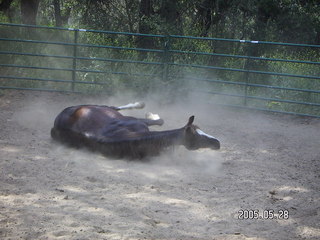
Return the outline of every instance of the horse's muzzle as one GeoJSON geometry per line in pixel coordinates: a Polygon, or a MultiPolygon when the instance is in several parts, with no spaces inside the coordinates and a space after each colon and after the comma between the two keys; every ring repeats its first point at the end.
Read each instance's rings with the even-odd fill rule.
{"type": "Polygon", "coordinates": [[[213,138],[209,140],[210,142],[210,148],[214,150],[219,150],[220,148],[220,141],[217,139],[213,139],[213,138]]]}

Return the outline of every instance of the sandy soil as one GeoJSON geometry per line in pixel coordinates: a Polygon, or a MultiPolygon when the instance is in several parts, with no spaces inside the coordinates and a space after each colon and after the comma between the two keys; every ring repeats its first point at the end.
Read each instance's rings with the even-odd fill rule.
{"type": "Polygon", "coordinates": [[[154,129],[169,129],[183,126],[191,114],[196,114],[195,123],[204,130],[220,139],[223,148],[219,151],[206,150],[191,152],[181,147],[145,162],[108,159],[98,154],[64,147],[52,141],[49,134],[54,118],[64,107],[82,103],[91,103],[117,105],[127,103],[125,98],[101,99],[85,98],[80,96],[46,93],[9,91],[0,93],[0,239],[261,239],[320,239],[320,120],[292,116],[221,109],[210,106],[173,104],[167,106],[155,101],[146,101],[147,106],[145,110],[124,113],[135,116],[143,116],[146,111],[158,112],[166,121],[165,125],[154,129]],[[248,210],[243,216],[249,218],[252,210],[258,211],[258,219],[242,219],[241,210],[248,210]],[[268,215],[264,210],[271,210],[278,219],[259,219],[268,215]],[[282,210],[290,216],[282,215],[282,210]]]}

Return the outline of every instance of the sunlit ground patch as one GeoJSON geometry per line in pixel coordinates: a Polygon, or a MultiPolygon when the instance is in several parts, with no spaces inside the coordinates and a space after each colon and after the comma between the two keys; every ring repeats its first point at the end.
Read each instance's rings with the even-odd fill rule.
{"type": "Polygon", "coordinates": [[[21,149],[17,147],[13,146],[3,146],[5,147],[1,147],[0,150],[5,152],[12,153],[16,153],[21,151],[21,149]]]}

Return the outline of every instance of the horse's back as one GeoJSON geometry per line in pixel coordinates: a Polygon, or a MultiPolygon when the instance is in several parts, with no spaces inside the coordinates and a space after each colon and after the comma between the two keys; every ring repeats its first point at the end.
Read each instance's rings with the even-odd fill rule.
{"type": "Polygon", "coordinates": [[[120,119],[124,116],[116,110],[111,107],[104,106],[90,105],[80,105],[76,106],[69,107],[65,109],[57,116],[55,120],[54,127],[60,129],[69,129],[75,131],[85,131],[91,129],[99,129],[103,127],[107,124],[115,119],[120,119]]]}
{"type": "Polygon", "coordinates": [[[51,131],[52,138],[73,144],[83,141],[89,137],[97,137],[101,133],[104,126],[111,122],[115,119],[118,119],[123,117],[118,111],[111,107],[94,105],[80,105],[78,106],[72,106],[64,109],[56,118],[54,122],[54,126],[51,131]]]}
{"type": "Polygon", "coordinates": [[[123,116],[113,107],[93,105],[82,105],[78,106],[73,106],[65,109],[56,117],[53,129],[51,131],[51,135],[54,139],[69,143],[72,145],[87,145],[93,142],[116,142],[125,140],[129,138],[136,138],[143,132],[148,132],[149,130],[147,125],[135,118],[123,116]]]}

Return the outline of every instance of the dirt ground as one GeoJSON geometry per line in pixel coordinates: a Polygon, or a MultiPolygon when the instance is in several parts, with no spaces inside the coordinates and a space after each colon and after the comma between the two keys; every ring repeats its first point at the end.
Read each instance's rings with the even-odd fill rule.
{"type": "Polygon", "coordinates": [[[65,147],[52,141],[49,134],[55,117],[64,107],[86,103],[113,105],[127,104],[128,98],[88,98],[77,95],[14,91],[1,91],[0,99],[0,239],[228,239],[279,239],[320,239],[320,119],[304,118],[293,116],[251,112],[193,104],[178,104],[165,105],[158,101],[146,101],[146,110],[125,111],[126,115],[141,116],[148,111],[159,113],[165,121],[164,126],[153,128],[157,130],[177,128],[185,125],[189,116],[195,114],[195,122],[203,130],[220,139],[222,148],[218,151],[203,150],[192,152],[180,147],[144,162],[108,159],[99,154],[65,147]]]}

